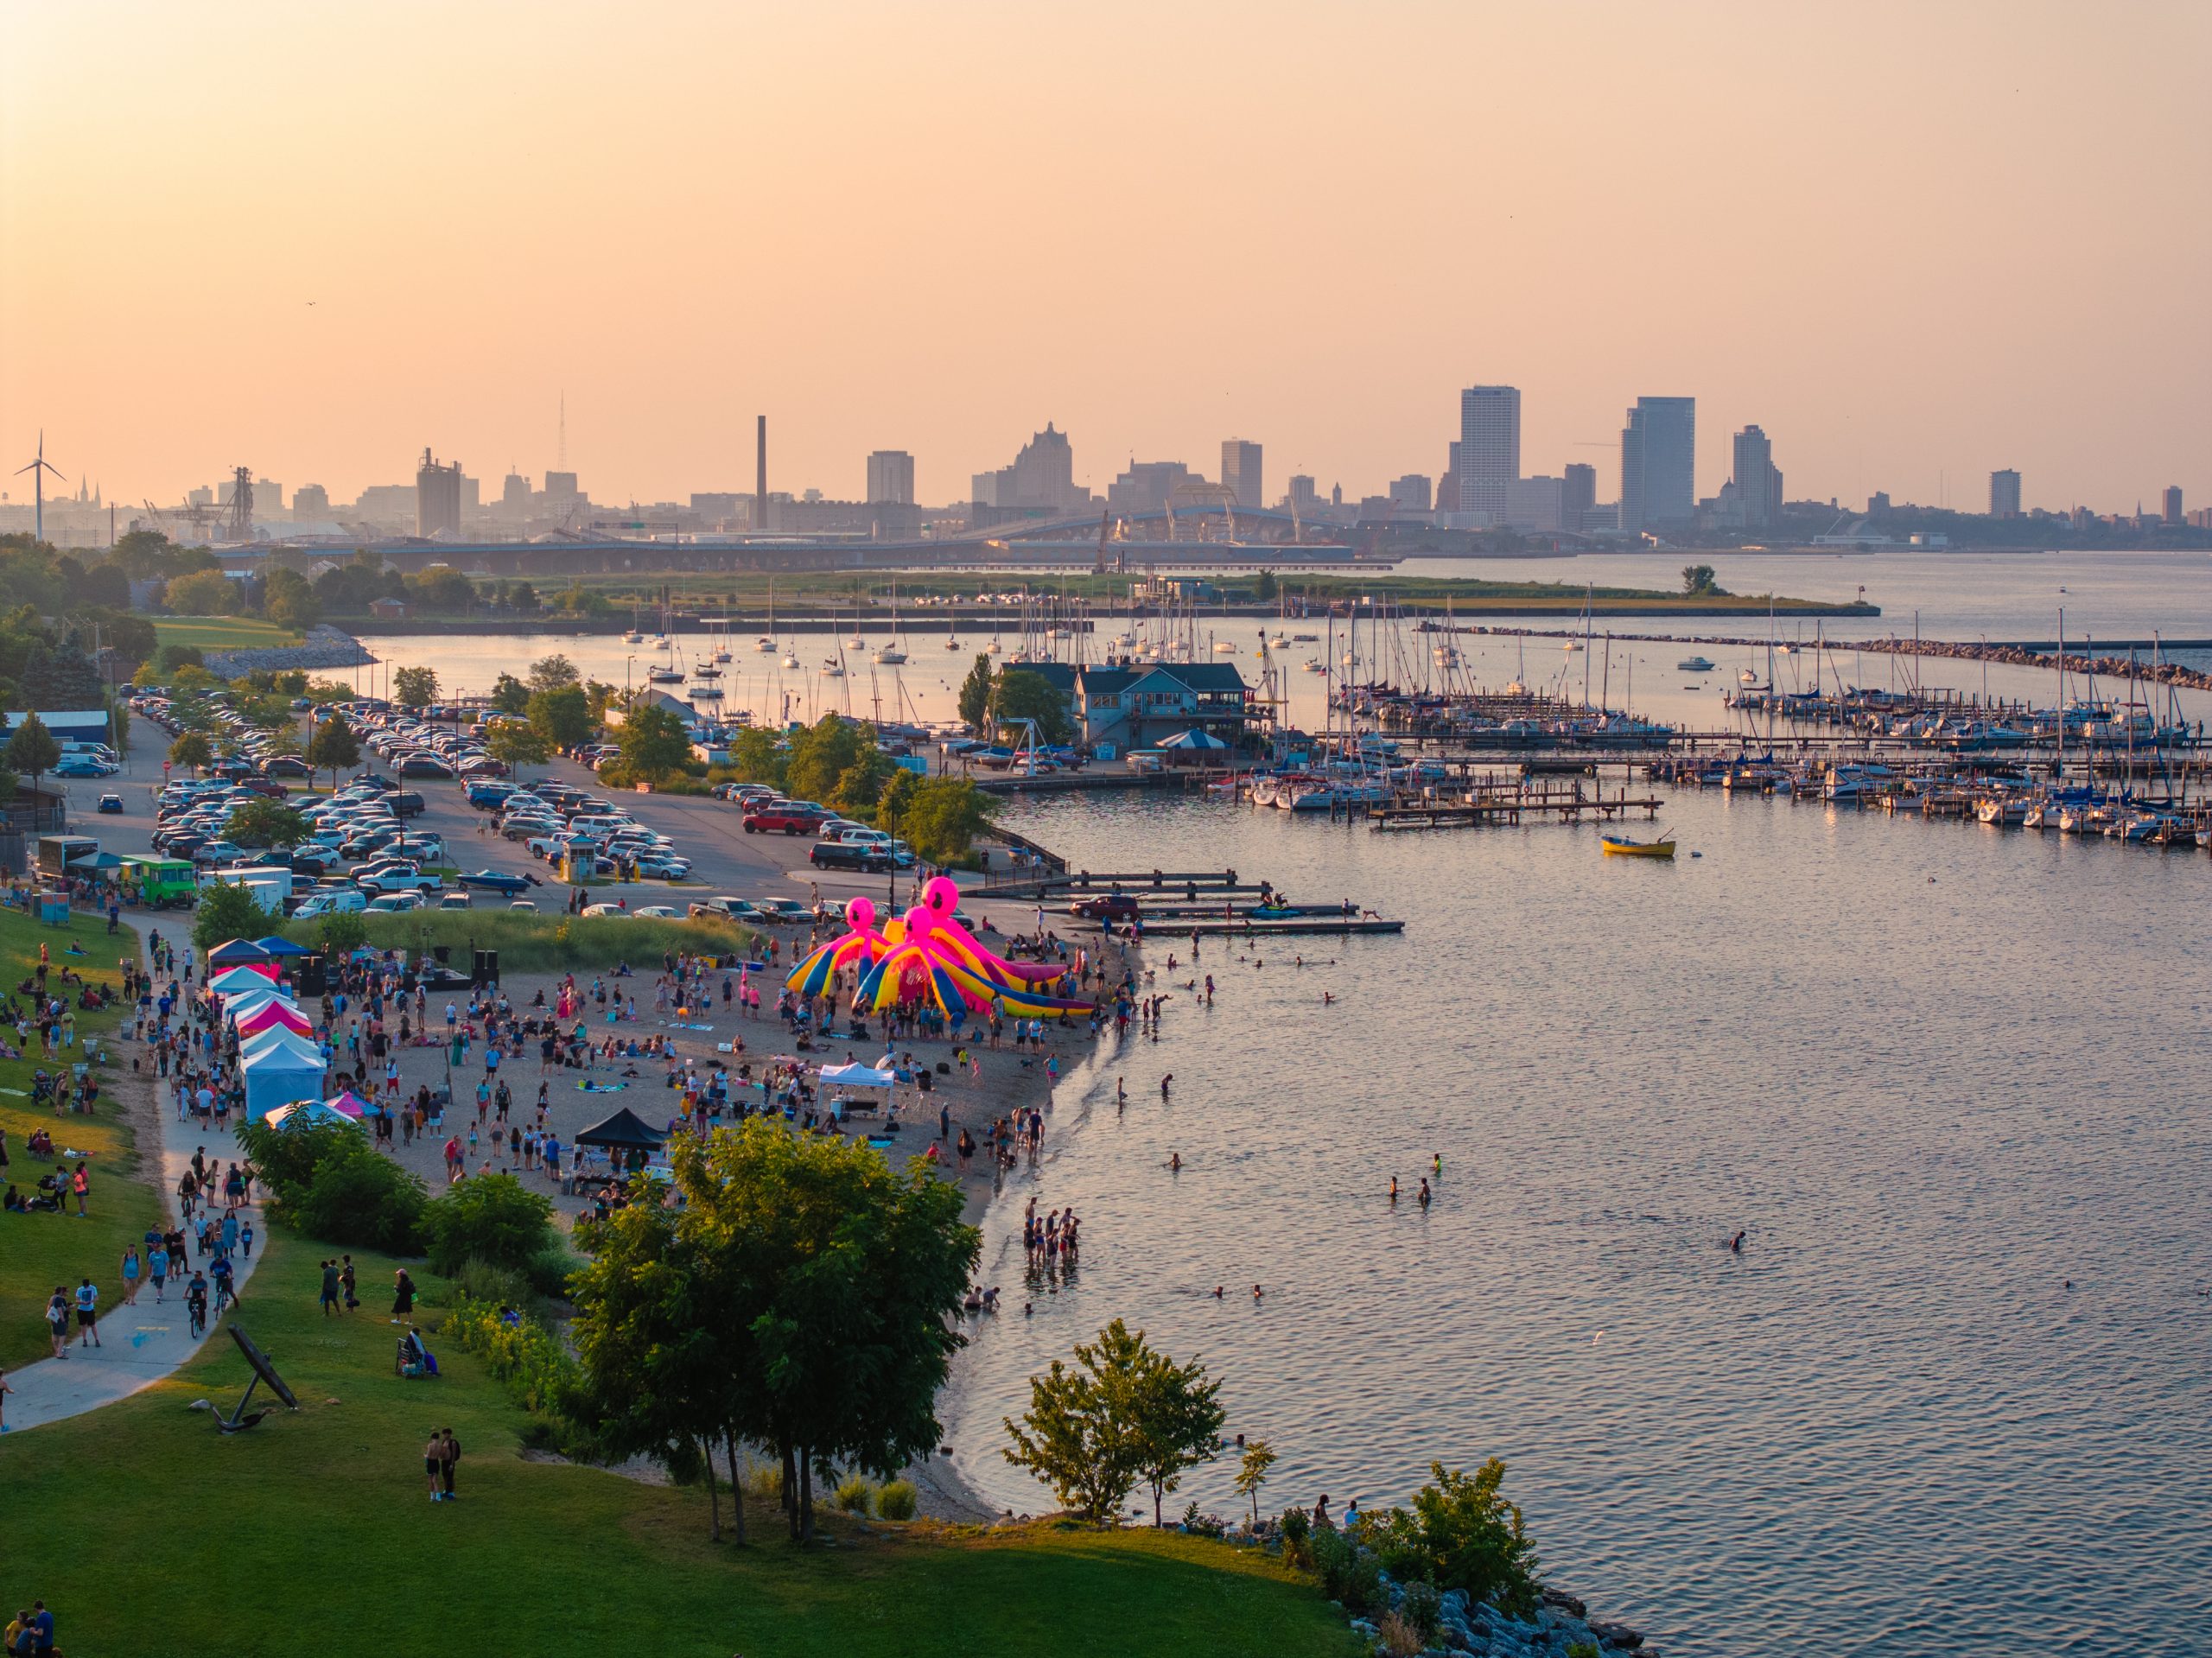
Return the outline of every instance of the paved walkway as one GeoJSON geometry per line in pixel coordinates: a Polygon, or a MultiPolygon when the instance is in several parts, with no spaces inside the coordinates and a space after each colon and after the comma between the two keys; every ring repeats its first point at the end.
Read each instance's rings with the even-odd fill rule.
{"type": "MultiPolygon", "coordinates": [[[[136,1305],[115,1302],[101,1309],[99,1348],[76,1345],[73,1326],[67,1360],[47,1359],[8,1373],[12,1393],[4,1401],[7,1429],[12,1433],[85,1413],[144,1388],[172,1373],[196,1351],[202,1339],[192,1337],[181,1286],[172,1279],[166,1303],[156,1305],[150,1281],[145,1280],[136,1305]]],[[[159,1137],[160,1186],[164,1209],[174,1224],[175,1192],[196,1146],[206,1143],[206,1133],[181,1122],[157,1096],[153,1113],[159,1137]]],[[[241,1299],[260,1258],[258,1255],[235,1262],[241,1299]]],[[[255,1219],[257,1240],[265,1245],[269,1229],[257,1204],[240,1212],[255,1219]]],[[[173,937],[189,918],[164,917],[173,937]]],[[[210,1150],[228,1160],[232,1148],[218,1145],[210,1150]]],[[[113,1046],[127,1057],[130,1039],[123,1037],[113,1046]]],[[[124,924],[141,930],[149,924],[126,916],[124,924]]],[[[211,1312],[210,1331],[220,1326],[211,1312]]]]}

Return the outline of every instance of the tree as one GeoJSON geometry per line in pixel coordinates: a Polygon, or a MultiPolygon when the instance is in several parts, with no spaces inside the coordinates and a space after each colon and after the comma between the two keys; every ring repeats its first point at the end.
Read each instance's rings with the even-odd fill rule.
{"type": "Polygon", "coordinates": [[[938,777],[918,781],[900,815],[901,831],[919,856],[938,863],[947,863],[965,854],[995,808],[994,798],[979,791],[970,779],[954,777],[938,777]]]}
{"type": "Polygon", "coordinates": [[[35,791],[44,772],[53,767],[60,759],[60,744],[35,711],[26,711],[22,721],[10,734],[4,752],[9,768],[16,772],[29,772],[35,791]]]}
{"type": "Polygon", "coordinates": [[[1257,1526],[1259,1511],[1257,1505],[1258,1494],[1266,1482],[1268,1472],[1277,1459],[1277,1454],[1265,1439],[1253,1439],[1245,1446],[1234,1482],[1236,1490],[1249,1498],[1254,1527],[1257,1526]]]}
{"type": "Polygon", "coordinates": [[[614,1430],[727,1446],[733,1462],[740,1439],[772,1445],[784,1458],[785,1503],[794,1537],[811,1539],[813,1476],[833,1464],[888,1475],[939,1441],[933,1401],[961,1338],[952,1319],[981,1248],[977,1232],[961,1222],[958,1188],[933,1178],[918,1159],[899,1174],[867,1143],[793,1134],[779,1121],[759,1115],[699,1140],[681,1136],[671,1153],[682,1210],[633,1204],[581,1236],[593,1259],[572,1283],[576,1341],[595,1397],[614,1430]],[[636,1398],[638,1381],[658,1374],[680,1406],[636,1398]]]}
{"type": "MultiPolygon", "coordinates": [[[[1184,1471],[1216,1459],[1221,1448],[1219,1432],[1226,1413],[1217,1400],[1221,1383],[1209,1380],[1205,1366],[1197,1360],[1179,1367],[1162,1355],[1145,1350],[1148,1356],[1141,1370],[1137,1395],[1137,1464],[1154,1496],[1156,1528],[1161,1524],[1163,1496],[1178,1489],[1184,1471]]],[[[1142,1331],[1136,1339],[1142,1349],[1142,1331]]]]}
{"type": "Polygon", "coordinates": [[[741,729],[731,743],[732,763],[745,781],[765,784],[780,789],[784,786],[786,772],[785,756],[778,734],[762,727],[750,727],[741,729]]]}
{"type": "Polygon", "coordinates": [[[1074,733],[1067,698],[1042,675],[1027,670],[1009,667],[999,675],[991,696],[990,712],[994,723],[1002,726],[1033,720],[1040,740],[1053,744],[1070,742],[1074,733]]]}
{"type": "Polygon", "coordinates": [[[1278,579],[1273,570],[1262,568],[1257,574],[1254,589],[1255,598],[1260,601],[1272,600],[1278,596],[1279,589],[1278,579]]]}
{"type": "Polygon", "coordinates": [[[501,721],[489,730],[486,739],[486,751],[508,766],[518,781],[521,769],[525,765],[542,765],[549,759],[551,749],[544,737],[531,725],[510,719],[501,721]]]}
{"type": "Polygon", "coordinates": [[[1684,566],[1681,572],[1685,594],[1689,596],[1721,596],[1723,591],[1718,587],[1713,567],[1705,564],[1684,566]]]}
{"type": "Polygon", "coordinates": [[[987,652],[978,654],[958,693],[957,711],[963,724],[975,732],[982,730],[990,712],[995,677],[991,657],[987,652]]]}
{"type": "Polygon", "coordinates": [[[524,1185],[512,1174],[494,1174],[469,1179],[450,1188],[428,1205],[423,1216],[433,1271],[452,1277],[471,1260],[524,1273],[556,1242],[551,1226],[552,1204],[542,1192],[524,1185]]]}
{"type": "Polygon", "coordinates": [[[785,772],[788,788],[798,797],[817,799],[846,806],[872,805],[888,765],[870,734],[854,722],[831,714],[791,736],[785,772]]]}
{"type": "Polygon", "coordinates": [[[268,931],[273,920],[252,890],[236,882],[213,881],[200,892],[193,926],[193,939],[204,950],[235,938],[251,938],[268,931]]]}
{"type": "Polygon", "coordinates": [[[412,600],[425,610],[454,614],[467,611],[475,598],[474,586],[464,574],[450,567],[432,567],[404,578],[406,591],[412,600]]]}
{"type": "Polygon", "coordinates": [[[1074,1369],[1056,1358],[1045,1375],[1032,1377],[1032,1402],[1020,1424],[1003,1418],[1012,1444],[1001,1452],[1007,1461],[1027,1470],[1052,1488],[1058,1498],[1096,1524],[1116,1521],[1128,1496],[1143,1474],[1138,1422],[1143,1373],[1153,1355],[1140,1331],[1133,1335],[1118,1318],[1101,1332],[1096,1344],[1077,1344],[1074,1369]]]}
{"type": "Polygon", "coordinates": [[[172,765],[188,767],[197,774],[213,759],[213,752],[208,738],[201,732],[188,730],[179,734],[170,746],[168,757],[172,765]]]}
{"type": "Polygon", "coordinates": [[[439,678],[435,670],[425,667],[405,667],[394,671],[391,681],[395,700],[404,707],[419,709],[436,702],[439,694],[439,678]]]}
{"type": "Polygon", "coordinates": [[[521,614],[535,614],[540,607],[538,597],[532,585],[524,580],[515,583],[509,595],[509,603],[514,611],[521,614]]]}
{"type": "Polygon", "coordinates": [[[877,799],[874,817],[876,827],[895,836],[902,833],[900,826],[911,806],[921,778],[916,772],[902,765],[895,768],[886,782],[877,799]]]}
{"type": "Polygon", "coordinates": [[[530,689],[525,683],[504,670],[497,677],[490,700],[492,708],[500,712],[514,715],[525,714],[531,697],[530,689]]]}
{"type": "Polygon", "coordinates": [[[325,769],[331,771],[333,789],[336,790],[338,772],[359,765],[362,749],[358,737],[340,712],[327,711],[315,723],[306,757],[310,765],[319,770],[325,769]]]}
{"type": "Polygon", "coordinates": [[[171,579],[168,583],[164,602],[172,613],[186,615],[219,615],[236,613],[241,607],[238,584],[215,570],[206,570],[171,579]]]}
{"type": "Polygon", "coordinates": [[[242,846],[270,846],[280,843],[297,845],[311,833],[308,820],[299,812],[274,799],[257,798],[233,808],[224,826],[224,836],[242,846]]]}
{"type": "Polygon", "coordinates": [[[302,573],[280,566],[270,571],[264,586],[263,611],[267,619],[278,625],[303,631],[316,625],[321,620],[321,607],[314,588],[302,573]]]}
{"type": "Polygon", "coordinates": [[[525,711],[532,727],[554,749],[569,750],[590,740],[598,724],[592,713],[588,692],[581,686],[571,683],[537,692],[529,697],[525,711]]]}
{"type": "Polygon", "coordinates": [[[530,667],[529,683],[532,692],[541,693],[581,683],[581,676],[573,663],[566,656],[556,653],[533,663],[530,667]]]}
{"type": "Polygon", "coordinates": [[[641,780],[655,780],[677,769],[690,755],[690,739],[683,721],[666,708],[648,706],[632,710],[619,729],[618,744],[622,760],[632,774],[641,780]]]}
{"type": "Polygon", "coordinates": [[[17,695],[27,709],[78,710],[102,707],[105,699],[99,670],[85,652],[71,643],[50,649],[43,642],[34,642],[27,651],[18,677],[17,695]]]}

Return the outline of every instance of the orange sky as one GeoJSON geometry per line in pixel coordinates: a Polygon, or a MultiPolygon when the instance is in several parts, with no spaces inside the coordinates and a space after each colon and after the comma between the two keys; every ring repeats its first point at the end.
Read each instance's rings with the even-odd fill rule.
{"type": "Polygon", "coordinates": [[[1593,460],[1610,496],[1623,410],[1639,392],[1698,397],[1701,493],[1724,481],[1731,429],[1761,422],[1796,496],[1892,494],[1980,507],[1992,467],[2018,466],[2030,505],[2131,507],[2171,482],[2212,502],[2212,5],[1662,3],[848,4],[33,4],[16,0],[0,57],[0,457],[28,459],[39,426],[65,473],[164,502],[244,461],[290,489],[406,481],[425,442],[487,481],[554,465],[556,398],[567,392],[569,464],[602,502],[751,486],[753,415],[771,415],[772,486],[858,495],[870,448],[912,450],[924,500],[952,500],[1050,417],[1073,435],[1078,479],[1103,490],[1132,452],[1217,471],[1223,436],[1263,441],[1270,498],[1297,469],[1363,494],[1403,471],[1440,472],[1465,383],[1522,387],[1524,471],[1593,460]]]}

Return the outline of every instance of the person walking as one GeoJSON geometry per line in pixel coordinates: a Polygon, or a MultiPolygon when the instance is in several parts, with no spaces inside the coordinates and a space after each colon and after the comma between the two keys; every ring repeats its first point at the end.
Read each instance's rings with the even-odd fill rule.
{"type": "Polygon", "coordinates": [[[127,1246],[122,1259],[121,1270],[124,1281],[124,1305],[134,1305],[140,1285],[142,1265],[137,1245],[127,1246]]]}
{"type": "Polygon", "coordinates": [[[169,1255],[165,1242],[149,1246],[147,1261],[149,1275],[156,1291],[157,1305],[163,1304],[169,1265],[169,1255]]]}
{"type": "Polygon", "coordinates": [[[96,1347],[102,1345],[97,1326],[99,1290],[89,1277],[84,1277],[75,1294],[77,1318],[79,1331],[79,1345],[91,1344],[96,1347]]]}
{"type": "Polygon", "coordinates": [[[0,1434],[9,1431],[4,1420],[4,1398],[15,1391],[8,1385],[4,1367],[0,1367],[0,1434]]]}
{"type": "Polygon", "coordinates": [[[327,1318],[338,1310],[340,1290],[340,1276],[337,1262],[325,1258],[320,1264],[321,1274],[320,1299],[321,1312],[327,1318]]]}
{"type": "Polygon", "coordinates": [[[431,1502],[442,1501],[442,1475],[443,1452],[443,1439],[440,1430],[434,1428],[423,1449],[423,1464],[431,1502]]]}
{"type": "Polygon", "coordinates": [[[70,1308],[68,1293],[65,1286],[57,1285],[48,1305],[46,1313],[54,1358],[66,1360],[70,1308]]]}

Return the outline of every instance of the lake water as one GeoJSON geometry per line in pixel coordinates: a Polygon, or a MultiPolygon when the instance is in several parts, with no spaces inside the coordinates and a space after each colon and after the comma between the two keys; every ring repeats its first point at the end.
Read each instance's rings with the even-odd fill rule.
{"type": "MultiPolygon", "coordinates": [[[[1212,801],[1070,797],[1020,803],[1010,821],[1086,867],[1234,867],[1312,900],[1351,897],[1411,924],[1402,938],[1274,940],[1255,962],[1209,940],[1198,963],[1218,984],[1211,1010],[1177,991],[1159,1044],[1132,1039],[1060,1092],[1054,1152],[987,1217],[985,1273],[1014,1302],[965,1356],[947,1427],[961,1470],[995,1502],[1034,1512],[1051,1499],[996,1454],[1032,1374],[1117,1315],[1224,1379],[1230,1431],[1267,1437],[1281,1453],[1267,1503],[1402,1500],[1434,1458],[1465,1467],[1501,1455],[1553,1578],[1678,1654],[1993,1654],[2204,1650],[2212,1604],[2212,1299],[2210,858],[1707,793],[1669,802],[1685,855],[1673,865],[1603,860],[1588,827],[1388,835],[1212,801]],[[1019,1205],[1030,1194],[1084,1217],[1084,1262],[1057,1294],[1023,1286],[1019,1205]],[[1444,1159],[1432,1209],[1410,1197],[1433,1153],[1444,1159]]],[[[1188,976],[1189,940],[1150,943],[1159,989],[1188,976]]],[[[1185,1495],[1221,1513],[1236,1506],[1225,1467],[1195,1476],[1185,1495]]]]}

